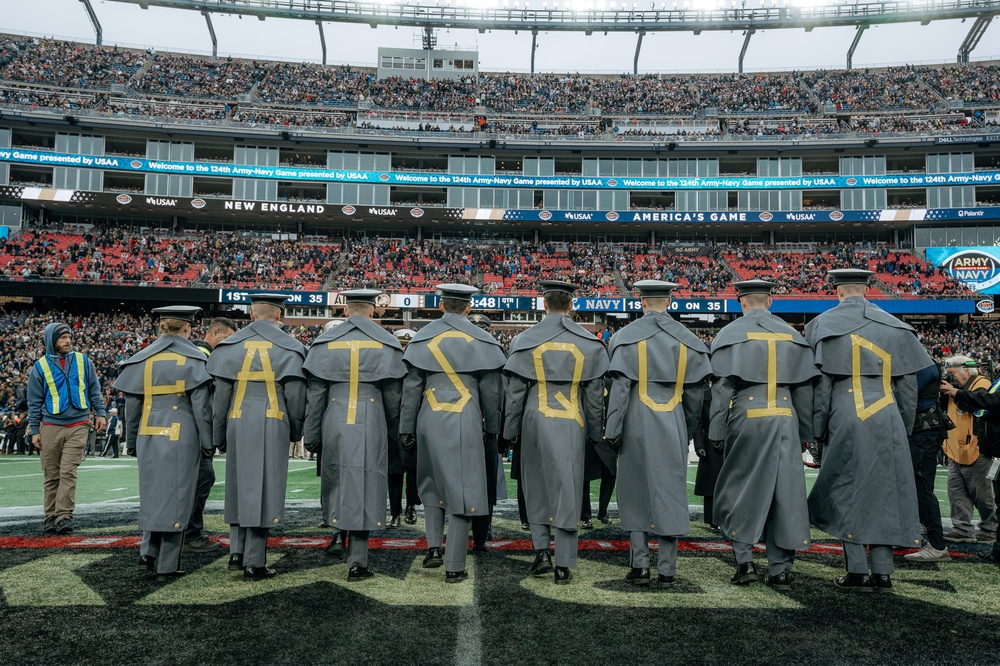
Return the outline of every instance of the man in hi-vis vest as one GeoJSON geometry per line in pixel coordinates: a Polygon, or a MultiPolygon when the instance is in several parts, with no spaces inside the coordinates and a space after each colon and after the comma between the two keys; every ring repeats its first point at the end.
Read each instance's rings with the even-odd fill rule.
{"type": "Polygon", "coordinates": [[[280,321],[286,297],[281,294],[252,294],[251,300],[252,323],[218,344],[210,356],[207,369],[215,378],[214,413],[214,443],[219,450],[227,452],[224,520],[230,524],[230,570],[243,570],[245,580],[271,578],[276,572],[266,566],[266,545],[269,528],[282,526],[288,470],[287,445],[302,438],[305,404],[305,376],[301,368],[307,351],[296,339],[282,331],[280,321]]]}
{"type": "Polygon", "coordinates": [[[72,336],[70,328],[62,322],[48,324],[43,333],[46,354],[35,362],[29,374],[27,394],[29,422],[33,446],[40,451],[40,459],[44,475],[44,531],[65,534],[72,533],[77,471],[83,457],[89,433],[90,412],[96,412],[95,426],[98,432],[106,427],[105,407],[96,371],[90,359],[82,353],[72,351],[72,336]]]}

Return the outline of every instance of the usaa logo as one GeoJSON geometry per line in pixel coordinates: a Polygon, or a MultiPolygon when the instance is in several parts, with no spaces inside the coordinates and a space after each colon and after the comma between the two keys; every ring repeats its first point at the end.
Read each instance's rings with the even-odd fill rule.
{"type": "Polygon", "coordinates": [[[997,257],[979,250],[972,249],[960,251],[942,262],[941,268],[973,290],[978,291],[983,291],[1000,283],[1000,261],[997,257]]]}
{"type": "Polygon", "coordinates": [[[850,186],[856,185],[858,182],[856,178],[851,177],[846,179],[846,184],[850,186]]]}
{"type": "Polygon", "coordinates": [[[127,194],[121,194],[116,197],[116,201],[121,204],[124,205],[130,204],[133,198],[127,194]]]}
{"type": "Polygon", "coordinates": [[[978,311],[984,314],[989,314],[994,311],[995,307],[993,300],[988,299],[984,299],[976,302],[976,307],[978,311]]]}
{"type": "Polygon", "coordinates": [[[356,211],[356,207],[349,205],[342,207],[342,213],[349,216],[353,215],[356,211]]]}
{"type": "Polygon", "coordinates": [[[379,175],[379,180],[383,182],[390,180],[390,175],[386,173],[383,173],[379,175]]]}
{"type": "Polygon", "coordinates": [[[420,208],[412,208],[410,211],[411,216],[415,218],[419,218],[423,216],[424,214],[424,210],[420,208]]]}
{"type": "Polygon", "coordinates": [[[607,212],[605,216],[608,221],[616,221],[619,219],[619,215],[617,212],[611,211],[613,212],[607,212]]]}
{"type": "Polygon", "coordinates": [[[203,208],[208,204],[205,200],[198,198],[191,200],[191,206],[195,208],[195,209],[199,209],[203,208]]]}
{"type": "Polygon", "coordinates": [[[773,214],[769,212],[762,212],[760,215],[760,220],[764,222],[767,222],[772,220],[773,218],[773,214]]]}
{"type": "Polygon", "coordinates": [[[835,211],[830,212],[830,219],[834,221],[839,221],[844,218],[844,214],[840,211],[835,211]]]}
{"type": "Polygon", "coordinates": [[[550,211],[544,210],[539,213],[539,218],[544,221],[548,221],[552,218],[552,214],[550,211]]]}
{"type": "Polygon", "coordinates": [[[608,179],[607,183],[609,187],[616,187],[618,184],[618,180],[616,179],[608,179]]]}
{"type": "Polygon", "coordinates": [[[137,169],[141,168],[143,165],[142,161],[138,160],[133,160],[129,162],[129,164],[132,168],[137,169]]]}

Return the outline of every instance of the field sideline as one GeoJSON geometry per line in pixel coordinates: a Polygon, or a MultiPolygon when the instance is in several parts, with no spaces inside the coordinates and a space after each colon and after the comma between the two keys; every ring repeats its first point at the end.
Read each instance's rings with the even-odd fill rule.
{"type": "MultiPolygon", "coordinates": [[[[77,531],[66,537],[43,536],[40,524],[41,477],[37,459],[15,457],[0,457],[0,573],[0,664],[186,665],[437,664],[787,664],[998,664],[996,641],[989,638],[1000,620],[1000,569],[974,557],[988,547],[969,544],[952,548],[952,562],[914,565],[897,553],[893,595],[852,595],[836,590],[831,580],[844,569],[839,543],[814,530],[814,547],[796,557],[793,590],[780,594],[758,583],[738,588],[727,583],[733,564],[729,544],[692,515],[691,535],[681,541],[675,590],[638,589],[622,580],[628,569],[627,542],[612,509],[613,523],[582,532],[578,564],[571,585],[555,586],[550,576],[529,578],[530,546],[511,499],[500,504],[488,553],[468,555],[469,581],[446,586],[442,569],[422,569],[424,522],[373,535],[371,565],[377,576],[361,583],[347,583],[345,564],[322,556],[329,532],[319,528],[318,483],[313,462],[291,460],[285,527],[273,531],[268,563],[280,573],[273,580],[248,582],[226,568],[227,552],[183,554],[182,563],[189,575],[161,585],[137,568],[136,463],[131,458],[86,460],[81,468],[77,531]]],[[[206,531],[224,546],[228,530],[221,513],[222,485],[218,485],[206,513],[206,531]]],[[[220,483],[224,480],[224,459],[215,461],[220,483]]]]}

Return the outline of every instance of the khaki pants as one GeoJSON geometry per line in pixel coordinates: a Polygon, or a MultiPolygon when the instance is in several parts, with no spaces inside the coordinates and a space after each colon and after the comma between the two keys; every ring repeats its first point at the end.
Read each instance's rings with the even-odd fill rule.
{"type": "Polygon", "coordinates": [[[41,425],[40,432],[42,446],[40,460],[44,475],[44,512],[46,517],[53,517],[58,521],[72,517],[75,506],[75,496],[78,468],[82,460],[88,439],[89,426],[85,424],[72,427],[41,425]]]}

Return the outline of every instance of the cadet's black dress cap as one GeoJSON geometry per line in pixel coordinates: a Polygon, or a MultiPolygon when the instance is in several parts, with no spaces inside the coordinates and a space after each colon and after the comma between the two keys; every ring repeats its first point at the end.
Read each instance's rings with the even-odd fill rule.
{"type": "Polygon", "coordinates": [[[284,310],[286,306],[285,303],[288,298],[286,295],[273,293],[258,293],[249,295],[252,304],[265,303],[276,306],[284,310]]]}
{"type": "Polygon", "coordinates": [[[543,295],[552,292],[560,292],[568,294],[572,296],[579,288],[577,285],[565,281],[547,280],[543,280],[538,283],[542,291],[543,295]]]}
{"type": "Polygon", "coordinates": [[[451,283],[445,283],[436,285],[439,295],[443,298],[472,302],[472,297],[480,291],[478,288],[468,285],[451,283]]]}
{"type": "Polygon", "coordinates": [[[733,284],[737,291],[739,297],[754,294],[763,294],[770,295],[776,283],[765,280],[755,279],[746,281],[734,282],[733,284]]]}
{"type": "Polygon", "coordinates": [[[486,314],[476,313],[470,315],[468,318],[470,322],[484,330],[491,330],[492,322],[486,314]]]}
{"type": "Polygon", "coordinates": [[[646,298],[666,298],[671,296],[672,291],[680,287],[680,284],[666,281],[656,280],[642,280],[634,283],[633,286],[638,291],[640,296],[646,298]]]}
{"type": "Polygon", "coordinates": [[[197,315],[201,312],[202,308],[194,306],[175,305],[155,308],[151,311],[163,319],[168,318],[193,323],[196,319],[197,315]]]}
{"type": "Polygon", "coordinates": [[[375,306],[376,300],[383,292],[376,289],[355,289],[343,291],[339,294],[344,297],[346,303],[364,303],[375,306]]]}
{"type": "Polygon", "coordinates": [[[831,270],[827,273],[833,280],[835,285],[848,284],[862,284],[867,285],[869,279],[874,273],[873,271],[858,269],[836,269],[831,270]]]}

